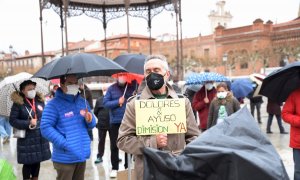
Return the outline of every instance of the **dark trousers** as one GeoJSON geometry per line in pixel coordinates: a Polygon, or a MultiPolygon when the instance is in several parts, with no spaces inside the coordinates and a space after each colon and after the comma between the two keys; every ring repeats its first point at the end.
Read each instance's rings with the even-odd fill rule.
{"type": "Polygon", "coordinates": [[[110,128],[109,132],[110,140],[111,158],[112,168],[114,170],[118,170],[119,168],[119,150],[117,146],[117,141],[118,135],[120,124],[110,124],[110,128]]]}
{"type": "Polygon", "coordinates": [[[22,169],[23,179],[30,179],[36,177],[40,176],[39,175],[40,167],[40,163],[37,163],[33,164],[24,164],[22,169]]]}
{"type": "Polygon", "coordinates": [[[293,153],[294,167],[294,180],[300,180],[300,149],[293,149],[293,153]]]}
{"type": "Polygon", "coordinates": [[[86,162],[74,163],[69,164],[65,164],[61,163],[53,162],[54,168],[57,172],[57,180],[84,180],[84,175],[86,166],[86,162]]]}
{"type": "MultiPolygon", "coordinates": [[[[282,127],[282,122],[281,115],[275,115],[277,120],[278,125],[280,130],[280,133],[283,133],[285,131],[283,125],[282,127]]],[[[267,127],[267,132],[270,132],[271,131],[271,127],[274,114],[269,114],[268,118],[267,127]]]]}
{"type": "Polygon", "coordinates": [[[88,133],[91,141],[93,141],[93,134],[92,129],[88,129],[88,133]]]}
{"type": "Polygon", "coordinates": [[[254,112],[256,108],[257,114],[257,118],[258,122],[261,122],[261,114],[260,110],[261,106],[261,103],[250,103],[250,108],[252,116],[254,117],[254,112]]]}
{"type": "MultiPolygon", "coordinates": [[[[109,130],[105,129],[98,129],[99,141],[98,147],[98,151],[97,158],[102,157],[103,157],[104,152],[105,142],[107,131],[108,131],[110,139],[110,146],[112,146],[112,144],[115,144],[115,146],[113,151],[111,151],[111,163],[113,168],[112,169],[118,170],[119,168],[119,150],[117,146],[117,139],[114,139],[110,137],[118,138],[119,130],[117,135],[115,134],[116,130],[116,127],[110,129],[109,130]],[[114,152],[118,151],[118,154],[114,152]],[[118,157],[117,159],[114,157],[118,157]],[[116,150],[115,148],[117,148],[117,150],[116,150]]],[[[125,162],[124,166],[126,170],[128,166],[127,153],[125,153],[125,162]]]]}
{"type": "Polygon", "coordinates": [[[106,135],[109,130],[107,129],[99,129],[98,127],[98,137],[99,141],[98,146],[98,151],[97,158],[103,157],[105,148],[105,143],[106,135]]]}

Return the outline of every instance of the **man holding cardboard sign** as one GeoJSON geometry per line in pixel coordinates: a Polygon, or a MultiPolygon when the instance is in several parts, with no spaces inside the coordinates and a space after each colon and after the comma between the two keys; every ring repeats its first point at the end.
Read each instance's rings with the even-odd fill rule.
{"type": "Polygon", "coordinates": [[[143,179],[144,166],[143,165],[143,153],[142,151],[144,147],[149,147],[173,153],[179,153],[185,148],[186,144],[195,139],[200,133],[195,121],[193,112],[189,100],[183,97],[181,99],[167,82],[170,75],[168,64],[165,57],[160,55],[151,55],[146,58],[144,68],[144,73],[146,81],[146,86],[141,93],[128,101],[126,109],[119,131],[118,142],[117,144],[120,149],[135,156],[135,167],[136,179],[139,180],[143,179]]]}

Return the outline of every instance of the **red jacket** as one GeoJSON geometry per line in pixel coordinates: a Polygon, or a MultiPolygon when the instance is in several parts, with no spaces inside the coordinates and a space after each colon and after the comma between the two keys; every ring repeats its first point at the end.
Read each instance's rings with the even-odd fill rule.
{"type": "Polygon", "coordinates": [[[291,93],[285,103],[282,110],[282,118],[283,120],[291,125],[290,136],[290,147],[293,148],[300,149],[300,88],[291,93]]]}
{"type": "Polygon", "coordinates": [[[199,128],[202,129],[207,129],[207,123],[209,107],[211,102],[214,98],[216,95],[216,90],[215,88],[211,89],[213,90],[207,91],[207,96],[209,100],[209,103],[206,104],[204,101],[205,96],[205,86],[203,86],[194,96],[192,104],[192,108],[198,112],[198,115],[200,120],[200,124],[199,128]]]}

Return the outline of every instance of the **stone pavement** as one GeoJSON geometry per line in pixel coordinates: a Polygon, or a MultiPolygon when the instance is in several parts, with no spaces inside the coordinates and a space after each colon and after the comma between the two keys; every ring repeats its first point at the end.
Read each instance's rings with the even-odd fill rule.
{"type": "MultiPolygon", "coordinates": [[[[106,148],[102,163],[95,165],[94,162],[96,158],[98,141],[97,131],[98,130],[94,129],[94,140],[91,145],[92,147],[92,153],[91,157],[87,162],[85,177],[86,180],[105,180],[109,179],[109,173],[111,168],[110,159],[109,140],[108,135],[106,141],[106,148]]],[[[274,116],[272,127],[273,134],[266,134],[276,149],[278,153],[281,157],[288,173],[292,180],[294,170],[293,166],[292,149],[288,147],[289,141],[289,134],[287,135],[280,134],[276,119],[274,116]]],[[[11,138],[11,143],[3,145],[1,139],[0,150],[0,158],[4,158],[8,160],[13,166],[18,179],[22,179],[22,165],[18,164],[16,160],[16,139],[11,138]]],[[[52,180],[56,178],[56,171],[54,170],[52,162],[49,160],[41,163],[40,176],[39,174],[40,179],[45,180],[52,180]]],[[[262,113],[262,124],[259,125],[262,131],[266,133],[266,126],[268,117],[266,111],[266,100],[265,98],[261,109],[262,113]]],[[[119,165],[120,170],[124,170],[124,153],[120,151],[120,156],[123,160],[119,165]]],[[[289,131],[289,124],[283,123],[286,130],[289,131]]],[[[245,104],[249,103],[246,98],[245,104]]]]}

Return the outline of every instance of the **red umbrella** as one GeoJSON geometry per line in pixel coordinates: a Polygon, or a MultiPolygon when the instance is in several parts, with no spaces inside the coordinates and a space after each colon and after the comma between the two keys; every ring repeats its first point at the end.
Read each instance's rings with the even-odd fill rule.
{"type": "Polygon", "coordinates": [[[60,79],[58,78],[56,79],[52,79],[50,80],[52,84],[59,84],[60,83],[60,79]]]}
{"type": "Polygon", "coordinates": [[[117,74],[113,74],[112,77],[115,78],[119,78],[117,77],[123,75],[121,76],[125,77],[127,83],[130,83],[134,80],[136,80],[138,84],[140,84],[144,78],[144,75],[137,74],[133,73],[115,73],[117,74]]]}

